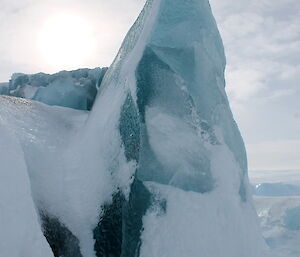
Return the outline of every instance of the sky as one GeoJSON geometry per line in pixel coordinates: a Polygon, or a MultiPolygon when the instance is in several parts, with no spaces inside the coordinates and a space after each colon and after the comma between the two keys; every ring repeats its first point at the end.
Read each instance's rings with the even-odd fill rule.
{"type": "MultiPolygon", "coordinates": [[[[250,170],[300,170],[300,0],[211,0],[211,5],[224,43],[227,60],[226,77],[227,84],[226,89],[234,115],[246,144],[250,170]]],[[[109,66],[117,52],[126,33],[136,18],[145,1],[143,0],[0,0],[0,82],[8,81],[11,74],[15,72],[32,73],[40,72],[53,73],[63,69],[67,70],[85,67],[109,66]]]]}

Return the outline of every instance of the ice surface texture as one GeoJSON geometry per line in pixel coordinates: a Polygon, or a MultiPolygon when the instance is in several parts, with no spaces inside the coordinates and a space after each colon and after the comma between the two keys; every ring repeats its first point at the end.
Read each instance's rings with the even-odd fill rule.
{"type": "Polygon", "coordinates": [[[0,83],[0,94],[13,96],[36,100],[51,105],[63,106],[83,110],[90,110],[93,104],[97,92],[97,88],[100,84],[107,68],[96,68],[94,69],[80,69],[72,71],[62,71],[52,75],[41,73],[30,75],[19,73],[13,74],[9,83],[0,83]]]}
{"type": "MultiPolygon", "coordinates": [[[[137,216],[135,221],[142,219],[143,229],[138,244],[131,251],[131,255],[125,255],[126,238],[130,237],[125,229],[120,237],[118,256],[143,256],[147,257],[180,256],[195,256],[210,257],[229,256],[233,257],[248,256],[261,256],[263,245],[251,200],[247,178],[247,164],[245,151],[242,139],[232,116],[224,88],[224,76],[225,60],[222,42],[208,2],[204,0],[149,0],[141,14],[127,35],[115,60],[105,75],[93,109],[88,119],[85,134],[95,157],[102,164],[101,172],[112,175],[108,184],[112,182],[115,196],[111,202],[111,208],[122,206],[131,205],[131,197],[140,191],[128,193],[131,183],[141,183],[140,190],[147,190],[151,200],[144,217],[137,216]],[[120,193],[124,195],[123,203],[118,202],[120,193]]],[[[138,225],[124,217],[121,209],[119,227],[131,222],[132,227],[138,225]]],[[[100,229],[94,238],[108,238],[108,233],[100,229]]],[[[104,245],[102,250],[107,251],[104,245]]]]}
{"type": "Polygon", "coordinates": [[[29,179],[22,149],[18,142],[15,138],[13,133],[0,125],[0,161],[1,165],[0,176],[0,256],[18,257],[22,256],[27,257],[54,257],[44,237],[41,230],[38,218],[32,198],[29,179]]]}
{"type": "MultiPolygon", "coordinates": [[[[6,219],[11,219],[11,223],[7,223],[3,231],[13,231],[11,238],[7,237],[1,241],[4,245],[13,244],[16,252],[22,250],[15,242],[16,235],[20,236],[20,242],[27,243],[32,231],[32,236],[38,242],[45,239],[40,232],[41,239],[33,234],[36,228],[32,225],[34,221],[27,220],[27,210],[32,208],[31,212],[35,214],[37,227],[41,233],[41,225],[44,233],[52,246],[64,241],[58,252],[65,253],[64,249],[71,249],[67,243],[73,242],[71,235],[75,233],[73,227],[69,224],[78,223],[82,220],[77,218],[80,214],[75,212],[73,205],[80,209],[80,198],[76,204],[72,196],[76,198],[78,194],[74,190],[81,192],[82,188],[76,186],[78,174],[72,174],[72,168],[75,164],[69,160],[67,151],[78,128],[82,126],[87,116],[86,112],[60,107],[48,106],[44,104],[25,99],[6,96],[0,96],[0,130],[9,131],[11,136],[1,133],[1,140],[7,139],[1,146],[1,167],[1,183],[5,183],[1,187],[7,194],[1,194],[0,200],[6,200],[7,204],[0,205],[1,215],[9,211],[11,207],[15,209],[15,213],[6,219]],[[15,229],[14,223],[21,223],[27,230],[23,232],[15,229]],[[15,141],[14,151],[20,151],[20,155],[11,155],[10,144],[15,141]],[[23,173],[16,168],[18,162],[23,162],[23,173]],[[35,211],[42,214],[39,223],[35,211]],[[69,235],[67,239],[63,239],[65,234],[69,235]],[[11,164],[6,168],[5,163],[11,164]],[[24,182],[20,185],[19,180],[24,182]],[[9,195],[11,189],[13,194],[9,195]],[[25,196],[29,197],[24,201],[25,196]],[[51,239],[55,236],[55,241],[51,239]]],[[[39,257],[48,256],[46,251],[39,254],[32,254],[25,252],[16,256],[30,257],[35,256],[39,257]]],[[[74,252],[75,246],[72,250],[66,257],[76,256],[74,252]]],[[[33,242],[29,242],[28,247],[34,251],[33,242]]],[[[6,254],[2,256],[15,256],[15,255],[6,254]]],[[[76,151],[72,150],[73,156],[76,151]]]]}
{"type": "MultiPolygon", "coordinates": [[[[146,7],[127,36],[120,51],[103,82],[101,91],[98,98],[98,106],[108,94],[113,95],[113,90],[118,91],[111,99],[119,98],[115,107],[110,104],[103,111],[118,112],[127,104],[128,99],[133,99],[132,109],[126,110],[136,116],[134,112],[138,112],[139,133],[141,146],[126,151],[128,139],[122,138],[126,152],[131,151],[138,151],[140,160],[137,175],[139,179],[146,181],[154,181],[188,190],[199,192],[206,192],[212,190],[214,183],[210,165],[210,152],[204,144],[217,146],[223,141],[230,149],[238,163],[241,176],[240,195],[246,201],[246,189],[244,185],[244,176],[247,172],[247,164],[244,146],[239,132],[231,114],[224,88],[224,76],[225,60],[222,43],[207,1],[170,1],[148,1],[146,7]],[[222,138],[218,138],[216,134],[219,129],[222,134],[222,138]]],[[[101,112],[97,105],[91,119],[99,119],[101,112]]],[[[134,134],[132,139],[136,141],[134,134]]]]}

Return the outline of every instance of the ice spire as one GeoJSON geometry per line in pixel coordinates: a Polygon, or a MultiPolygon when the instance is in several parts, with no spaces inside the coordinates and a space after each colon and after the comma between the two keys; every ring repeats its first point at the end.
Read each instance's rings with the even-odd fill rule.
{"type": "Polygon", "coordinates": [[[133,256],[157,257],[166,256],[193,256],[214,257],[227,256],[234,257],[259,255],[263,245],[256,219],[256,214],[249,199],[246,155],[242,138],[232,116],[226,94],[224,77],[225,59],[223,45],[208,0],[148,0],[138,19],[128,33],[117,56],[105,76],[87,125],[86,138],[101,164],[101,173],[110,174],[114,190],[111,205],[106,203],[102,225],[100,221],[94,233],[98,257],[113,251],[124,257],[133,256]],[[114,248],[105,241],[112,241],[112,235],[104,231],[115,231],[119,238],[114,248]],[[113,213],[117,216],[118,224],[114,223],[109,216],[113,213]],[[123,227],[121,231],[115,227],[123,227]]]}

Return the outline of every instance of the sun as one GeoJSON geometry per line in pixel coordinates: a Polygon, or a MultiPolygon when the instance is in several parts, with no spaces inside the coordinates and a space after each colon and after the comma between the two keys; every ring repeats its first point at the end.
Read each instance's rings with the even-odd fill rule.
{"type": "Polygon", "coordinates": [[[71,69],[78,68],[84,65],[92,55],[94,51],[93,29],[87,20],[75,14],[67,13],[59,13],[49,17],[44,23],[41,28],[38,39],[38,47],[43,59],[53,68],[58,69],[71,69]]]}

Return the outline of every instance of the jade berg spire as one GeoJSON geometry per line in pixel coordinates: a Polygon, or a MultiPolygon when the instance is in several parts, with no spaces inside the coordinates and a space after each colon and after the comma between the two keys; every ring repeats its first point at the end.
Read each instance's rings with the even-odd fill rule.
{"type": "Polygon", "coordinates": [[[116,224],[112,225],[113,221],[109,221],[111,213],[119,213],[119,240],[118,253],[111,256],[176,257],[221,257],[261,256],[264,245],[259,229],[249,190],[246,153],[241,135],[233,118],[225,91],[224,71],[225,67],[225,58],[223,45],[208,0],[148,0],[140,15],[128,33],[114,61],[105,76],[87,124],[86,131],[87,137],[101,160],[102,172],[110,174],[112,183],[116,183],[112,190],[113,199],[106,203],[102,219],[94,233],[96,251],[110,257],[110,248],[103,242],[113,240],[107,231],[116,229],[116,224]],[[97,147],[98,143],[102,145],[101,151],[97,147]]]}

